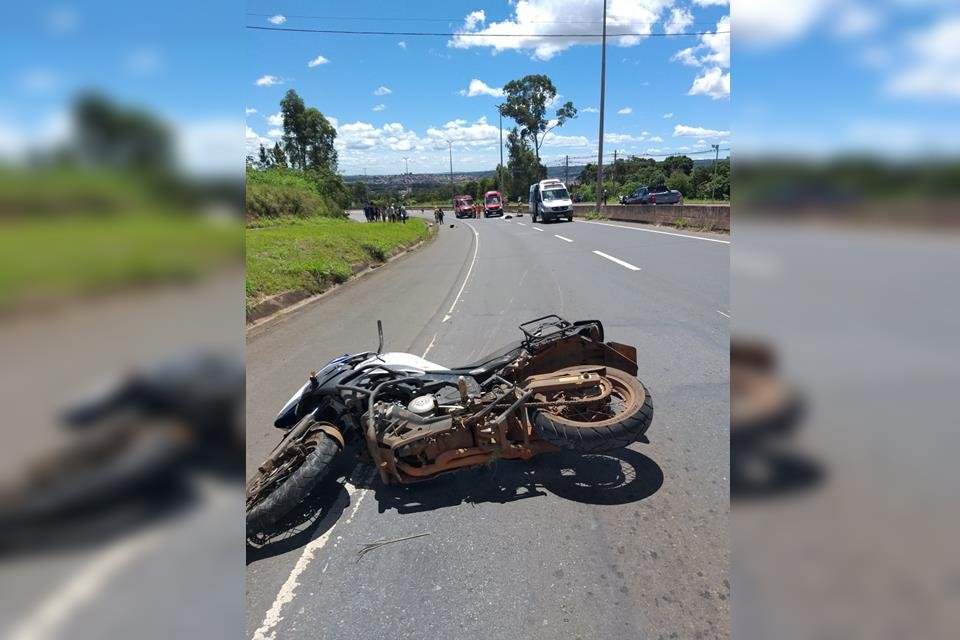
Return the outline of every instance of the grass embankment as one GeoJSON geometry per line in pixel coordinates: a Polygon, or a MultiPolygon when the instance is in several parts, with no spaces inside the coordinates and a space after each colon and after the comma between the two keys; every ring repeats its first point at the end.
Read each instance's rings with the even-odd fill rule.
{"type": "Polygon", "coordinates": [[[304,289],[312,293],[322,292],[334,284],[344,281],[352,275],[354,264],[383,262],[396,248],[412,244],[428,236],[428,228],[424,220],[412,218],[406,223],[363,223],[323,217],[303,219],[282,218],[282,225],[246,230],[247,277],[246,284],[246,298],[247,308],[272,295],[297,289],[304,289]]]}
{"type": "Polygon", "coordinates": [[[213,220],[190,208],[160,199],[148,184],[126,173],[69,168],[28,170],[0,166],[0,312],[90,294],[135,288],[141,285],[192,278],[235,260],[242,254],[242,235],[239,220],[213,220]]]}
{"type": "Polygon", "coordinates": [[[349,202],[349,195],[333,183],[333,177],[315,173],[311,174],[279,169],[271,169],[263,171],[250,170],[246,171],[246,216],[249,227],[257,224],[266,225],[265,221],[280,218],[308,218],[323,216],[345,218],[346,214],[344,210],[349,202]]]}

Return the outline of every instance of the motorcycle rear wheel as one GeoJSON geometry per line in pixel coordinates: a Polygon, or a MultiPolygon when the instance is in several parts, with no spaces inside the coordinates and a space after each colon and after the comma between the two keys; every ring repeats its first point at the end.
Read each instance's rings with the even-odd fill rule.
{"type": "Polygon", "coordinates": [[[651,424],[653,416],[652,400],[649,393],[636,377],[620,370],[607,368],[606,377],[613,387],[610,396],[597,405],[589,405],[583,408],[572,404],[563,415],[540,410],[534,413],[534,426],[543,439],[561,448],[593,453],[616,450],[625,447],[643,436],[651,424]]]}
{"type": "Polygon", "coordinates": [[[319,437],[314,448],[305,456],[301,465],[296,469],[271,493],[247,509],[246,518],[246,531],[248,539],[256,539],[259,534],[263,534],[274,524],[289,513],[306,498],[327,474],[332,466],[334,460],[341,450],[340,444],[331,437],[324,434],[319,437]]]}

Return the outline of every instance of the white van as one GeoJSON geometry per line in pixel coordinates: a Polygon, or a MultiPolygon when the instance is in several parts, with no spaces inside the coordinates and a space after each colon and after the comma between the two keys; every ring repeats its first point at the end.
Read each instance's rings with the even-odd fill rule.
{"type": "Polygon", "coordinates": [[[573,216],[573,204],[568,191],[563,182],[557,179],[548,179],[537,183],[530,186],[529,201],[529,210],[534,223],[539,219],[543,222],[553,221],[562,218],[572,222],[573,216]]]}

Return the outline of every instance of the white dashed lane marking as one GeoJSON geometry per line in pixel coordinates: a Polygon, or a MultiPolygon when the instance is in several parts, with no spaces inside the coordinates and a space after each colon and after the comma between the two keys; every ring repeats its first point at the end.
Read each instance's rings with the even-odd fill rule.
{"type": "Polygon", "coordinates": [[[629,263],[607,254],[597,250],[594,250],[593,253],[613,262],[633,271],[638,271],[642,269],[633,265],[629,263]]]}
{"type": "Polygon", "coordinates": [[[563,236],[557,234],[553,234],[555,235],[555,237],[567,242],[573,242],[572,240],[563,236]]]}

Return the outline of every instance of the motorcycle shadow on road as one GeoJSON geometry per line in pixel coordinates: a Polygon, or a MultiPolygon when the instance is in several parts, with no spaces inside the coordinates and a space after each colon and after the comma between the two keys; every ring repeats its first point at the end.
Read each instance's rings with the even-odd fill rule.
{"type": "Polygon", "coordinates": [[[379,513],[393,509],[402,514],[429,511],[461,504],[506,503],[553,494],[564,499],[588,504],[617,505],[632,503],[648,498],[659,490],[664,480],[663,471],[655,461],[631,448],[601,454],[587,454],[565,451],[537,456],[530,461],[503,460],[479,469],[465,470],[443,475],[426,482],[403,486],[374,484],[379,513]]]}

